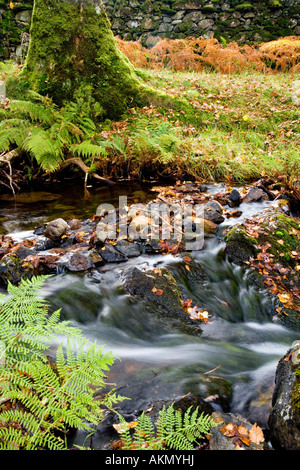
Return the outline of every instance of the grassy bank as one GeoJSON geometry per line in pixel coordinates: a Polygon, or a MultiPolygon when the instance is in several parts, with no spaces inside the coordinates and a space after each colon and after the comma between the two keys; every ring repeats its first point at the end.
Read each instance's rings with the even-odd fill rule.
{"type": "MultiPolygon", "coordinates": [[[[7,79],[9,103],[7,109],[0,109],[0,153],[17,148],[24,168],[33,179],[37,167],[48,158],[52,163],[59,154],[60,161],[79,155],[91,173],[95,171],[102,177],[116,179],[126,177],[145,179],[169,177],[210,181],[245,182],[264,176],[278,178],[291,185],[300,178],[300,108],[295,99],[295,90],[300,92],[299,74],[281,73],[267,74],[246,69],[239,73],[226,75],[218,72],[201,71],[183,72],[166,69],[137,69],[141,79],[155,88],[179,98],[184,98],[188,104],[185,109],[166,109],[158,105],[141,109],[129,109],[119,122],[97,120],[96,105],[88,100],[70,107],[69,103],[62,109],[54,108],[49,100],[40,100],[36,109],[21,104],[25,93],[18,80],[18,69],[5,64],[2,68],[2,79],[7,79]],[[48,141],[48,152],[53,147],[54,155],[39,155],[48,141]],[[43,106],[47,108],[46,113],[40,111],[43,106]],[[21,139],[21,127],[25,141],[21,139]],[[18,105],[13,103],[17,97],[18,105]]],[[[52,174],[56,176],[57,169],[54,164],[52,174]]]]}
{"type": "Polygon", "coordinates": [[[110,138],[118,144],[120,151],[119,155],[115,154],[116,164],[120,155],[136,172],[147,168],[149,174],[154,168],[164,174],[188,175],[205,180],[227,180],[242,181],[254,179],[263,175],[281,177],[291,182],[300,177],[300,157],[299,153],[300,135],[300,108],[292,101],[292,85],[296,78],[286,74],[267,75],[248,71],[237,75],[226,75],[210,72],[173,72],[165,70],[147,70],[147,78],[151,85],[175,96],[186,98],[195,108],[195,115],[186,116],[184,112],[154,108],[134,109],[129,111],[122,122],[115,123],[103,133],[106,138],[110,138]]]}

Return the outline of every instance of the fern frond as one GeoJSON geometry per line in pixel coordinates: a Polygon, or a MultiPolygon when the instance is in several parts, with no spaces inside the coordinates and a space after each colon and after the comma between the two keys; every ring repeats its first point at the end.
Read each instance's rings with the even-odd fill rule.
{"type": "Polygon", "coordinates": [[[85,158],[98,157],[103,157],[107,156],[107,152],[104,146],[100,145],[95,145],[88,141],[84,141],[79,144],[72,145],[69,150],[73,154],[85,159],[85,158]]]}
{"type": "MultiPolygon", "coordinates": [[[[55,449],[65,449],[65,442],[57,435],[57,431],[64,431],[71,427],[90,430],[90,423],[97,425],[103,418],[102,399],[95,401],[95,391],[105,387],[105,373],[113,363],[116,357],[84,338],[81,331],[60,320],[60,310],[49,315],[47,302],[38,297],[38,292],[47,276],[21,281],[20,286],[8,285],[8,296],[0,294],[0,340],[5,349],[1,351],[0,364],[1,385],[0,390],[0,449],[8,449],[15,448],[29,450],[34,450],[38,448],[55,449]],[[50,363],[45,353],[57,340],[58,335],[65,335],[65,341],[57,347],[56,361],[50,363]],[[5,410],[8,401],[10,408],[5,410]],[[1,403],[6,404],[4,409],[1,403]]],[[[122,399],[111,392],[103,401],[110,406],[122,399]]]]}
{"type": "Polygon", "coordinates": [[[28,115],[32,122],[38,122],[44,125],[49,126],[54,123],[53,111],[47,107],[42,104],[35,103],[31,101],[19,100],[12,100],[10,106],[12,111],[18,111],[22,115],[28,115]]]}
{"type": "Polygon", "coordinates": [[[120,425],[117,429],[124,443],[123,449],[128,449],[133,448],[137,450],[145,449],[150,450],[167,450],[171,449],[178,450],[194,450],[196,445],[198,445],[198,440],[202,438],[210,432],[213,422],[210,416],[203,413],[199,414],[198,407],[193,412],[190,406],[183,416],[182,411],[174,409],[174,403],[166,409],[165,406],[160,410],[155,429],[149,416],[144,413],[138,418],[138,423],[132,436],[128,425],[122,416],[118,414],[120,425]]]}
{"type": "Polygon", "coordinates": [[[63,149],[60,142],[50,137],[49,132],[44,130],[41,128],[35,129],[27,137],[24,141],[22,145],[24,150],[30,153],[36,160],[39,165],[45,170],[54,171],[64,159],[63,149]]]}

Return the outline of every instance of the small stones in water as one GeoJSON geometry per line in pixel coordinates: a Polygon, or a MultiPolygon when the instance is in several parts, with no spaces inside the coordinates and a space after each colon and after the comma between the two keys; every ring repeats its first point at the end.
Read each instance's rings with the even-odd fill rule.
{"type": "Polygon", "coordinates": [[[52,240],[56,240],[66,233],[68,226],[67,222],[63,219],[62,218],[58,218],[48,223],[43,233],[46,237],[52,240]]]}

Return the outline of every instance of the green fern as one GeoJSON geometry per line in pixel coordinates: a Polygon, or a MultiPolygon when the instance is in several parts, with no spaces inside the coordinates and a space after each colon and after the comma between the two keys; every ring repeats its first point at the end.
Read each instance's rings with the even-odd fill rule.
{"type": "Polygon", "coordinates": [[[101,158],[107,155],[106,148],[106,142],[97,142],[97,130],[96,125],[83,103],[68,103],[65,107],[59,108],[48,98],[30,91],[27,100],[11,100],[10,109],[6,111],[6,116],[0,124],[0,152],[8,151],[13,148],[25,153],[30,157],[36,160],[37,164],[44,170],[52,172],[58,169],[61,163],[69,156],[75,155],[81,157],[88,166],[96,157],[101,158]]]}
{"type": "Polygon", "coordinates": [[[212,426],[213,422],[210,416],[203,413],[199,414],[198,406],[194,411],[192,405],[184,414],[179,410],[175,410],[174,403],[166,409],[165,405],[160,411],[155,428],[149,415],[147,415],[144,411],[138,419],[133,435],[130,430],[130,427],[124,418],[118,413],[120,424],[116,428],[120,435],[123,442],[123,449],[127,450],[131,449],[138,450],[194,450],[200,439],[209,434],[212,426]]]}
{"type": "Polygon", "coordinates": [[[123,398],[116,395],[113,391],[99,400],[95,399],[95,391],[105,388],[105,374],[113,363],[115,359],[114,355],[84,338],[80,330],[71,326],[68,322],[60,320],[60,311],[49,314],[47,302],[37,296],[46,277],[43,276],[29,280],[22,280],[20,286],[8,285],[8,296],[0,294],[0,343],[2,347],[0,361],[1,386],[0,391],[0,450],[17,449],[33,450],[41,448],[50,449],[62,449],[66,447],[64,436],[69,428],[90,429],[90,424],[97,424],[102,420],[104,407],[111,407],[123,398]],[[51,350],[61,336],[65,338],[64,343],[58,345],[55,358],[50,358],[51,350]]]}

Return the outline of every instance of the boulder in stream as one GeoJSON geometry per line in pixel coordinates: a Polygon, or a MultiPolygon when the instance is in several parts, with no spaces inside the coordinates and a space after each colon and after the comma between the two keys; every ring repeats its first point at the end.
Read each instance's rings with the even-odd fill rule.
{"type": "Polygon", "coordinates": [[[269,419],[269,427],[272,444],[275,450],[300,450],[300,382],[299,351],[300,341],[294,348],[288,351],[286,355],[279,361],[276,372],[275,385],[272,401],[272,410],[269,419]]]}

